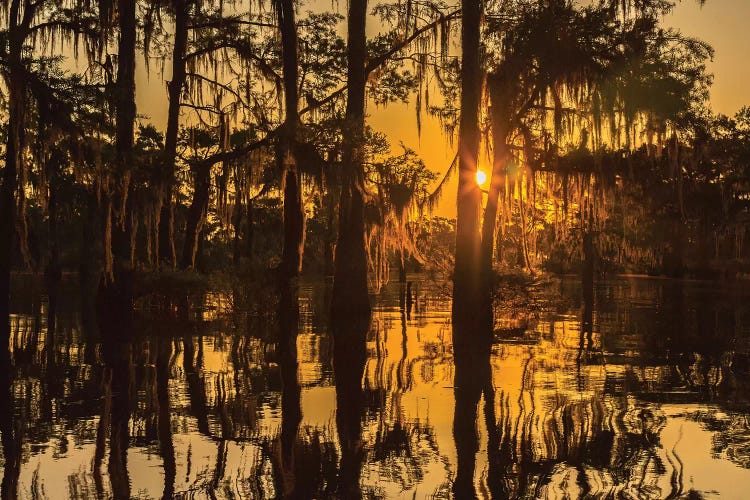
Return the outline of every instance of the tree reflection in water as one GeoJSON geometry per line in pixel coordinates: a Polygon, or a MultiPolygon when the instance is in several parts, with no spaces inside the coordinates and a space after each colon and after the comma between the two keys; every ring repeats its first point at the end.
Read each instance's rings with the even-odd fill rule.
{"type": "Polygon", "coordinates": [[[174,308],[139,314],[134,325],[101,320],[98,333],[86,327],[69,283],[51,300],[39,300],[36,289],[14,297],[9,347],[0,380],[1,417],[3,497],[10,498],[65,492],[72,498],[180,497],[263,498],[457,497],[461,498],[698,497],[706,491],[747,485],[750,466],[749,393],[750,353],[747,292],[693,283],[632,280],[599,283],[585,290],[569,281],[554,283],[532,331],[510,337],[498,332],[492,345],[460,355],[452,350],[449,303],[428,285],[391,285],[378,297],[371,321],[344,321],[328,326],[325,285],[304,283],[276,294],[275,318],[247,306],[246,291],[214,291],[184,298],[174,308]]]}
{"type": "MultiPolygon", "coordinates": [[[[454,385],[455,403],[453,432],[457,453],[457,470],[452,490],[456,496],[462,498],[476,498],[474,482],[476,458],[479,445],[479,438],[476,426],[477,422],[478,407],[481,397],[485,397],[485,407],[488,429],[494,429],[487,434],[493,438],[488,445],[491,464],[495,466],[491,472],[492,479],[491,484],[497,486],[499,477],[496,470],[501,458],[495,454],[499,451],[499,441],[495,430],[494,405],[494,390],[492,386],[492,373],[490,363],[490,346],[478,346],[460,353],[456,352],[454,357],[455,369],[454,385]]],[[[454,330],[454,336],[472,334],[454,330]]]]}
{"type": "MultiPolygon", "coordinates": [[[[107,466],[107,472],[110,480],[112,496],[118,500],[131,498],[130,478],[128,468],[128,451],[130,444],[130,423],[133,397],[134,367],[132,336],[132,327],[127,321],[122,322],[99,315],[100,334],[102,338],[102,355],[104,370],[104,379],[106,399],[101,420],[109,423],[109,456],[107,466]]],[[[99,438],[98,443],[104,443],[99,438]]],[[[106,431],[106,427],[100,430],[106,431]]],[[[102,449],[98,455],[103,453],[102,449]]]]}
{"type": "Polygon", "coordinates": [[[174,495],[176,474],[176,460],[172,432],[169,389],[169,382],[172,353],[172,340],[168,338],[161,338],[157,340],[156,379],[156,387],[158,411],[158,430],[159,452],[163,460],[164,476],[164,485],[162,498],[167,499],[174,495]]]}
{"type": "Polygon", "coordinates": [[[18,494],[18,482],[21,466],[21,432],[14,412],[15,404],[13,392],[13,382],[11,366],[11,356],[7,347],[0,350],[0,400],[0,407],[4,409],[0,414],[0,436],[2,440],[3,468],[2,481],[0,485],[0,494],[3,500],[17,498],[18,494]]]}
{"type": "Polygon", "coordinates": [[[334,349],[333,359],[336,399],[336,423],[340,454],[338,485],[336,491],[337,496],[348,499],[361,497],[360,478],[366,452],[362,434],[362,423],[364,406],[364,394],[362,386],[362,379],[367,355],[366,340],[369,324],[369,316],[334,317],[331,330],[333,335],[334,349]]]}

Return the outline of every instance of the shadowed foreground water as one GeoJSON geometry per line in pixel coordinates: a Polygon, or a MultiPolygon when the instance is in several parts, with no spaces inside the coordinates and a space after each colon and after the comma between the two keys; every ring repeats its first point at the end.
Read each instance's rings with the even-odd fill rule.
{"type": "Polygon", "coordinates": [[[543,287],[542,297],[507,313],[488,359],[453,362],[449,302],[439,289],[414,276],[410,291],[395,283],[375,298],[372,324],[328,327],[325,284],[302,284],[298,295],[260,303],[235,291],[218,291],[188,299],[166,312],[145,301],[131,336],[109,335],[104,320],[100,337],[89,314],[80,314],[76,294],[64,287],[58,300],[43,298],[40,285],[26,285],[13,297],[13,366],[0,377],[2,495],[24,498],[218,498],[423,497],[620,498],[745,498],[750,485],[750,288],[662,280],[622,279],[596,284],[593,309],[581,304],[581,288],[575,280],[557,280],[543,287]],[[267,310],[284,310],[278,318],[267,310]]]}

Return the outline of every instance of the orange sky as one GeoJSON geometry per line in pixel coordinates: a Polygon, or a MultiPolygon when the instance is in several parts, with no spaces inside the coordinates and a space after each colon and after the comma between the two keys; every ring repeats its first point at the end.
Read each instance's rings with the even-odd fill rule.
{"type": "Polygon", "coordinates": [[[707,0],[703,7],[699,6],[697,0],[690,0],[680,5],[672,15],[667,18],[667,23],[680,29],[686,34],[705,40],[713,46],[716,52],[714,60],[709,69],[715,76],[711,99],[715,111],[727,114],[733,114],[743,106],[750,105],[750,93],[747,89],[750,81],[750,65],[747,58],[750,53],[750,33],[747,28],[750,17],[750,0],[707,0]]]}
{"type": "MultiPolygon", "coordinates": [[[[715,58],[709,65],[709,71],[715,75],[711,93],[711,105],[716,112],[732,115],[745,105],[750,106],[750,64],[747,59],[750,54],[750,34],[747,22],[750,17],[750,0],[707,0],[702,8],[697,0],[685,0],[675,11],[665,19],[665,24],[681,30],[685,34],[707,41],[715,50],[715,58]]],[[[421,139],[417,133],[414,105],[392,105],[385,109],[370,109],[369,123],[375,128],[388,134],[394,144],[401,140],[408,146],[416,150],[431,169],[444,173],[455,155],[455,149],[449,145],[436,120],[423,117],[421,139]]],[[[451,200],[455,196],[456,184],[452,183],[446,187],[436,215],[455,217],[455,205],[451,200]]]]}
{"type": "MultiPolygon", "coordinates": [[[[674,12],[665,19],[665,24],[678,28],[684,33],[704,40],[711,44],[716,51],[714,61],[708,67],[714,75],[714,83],[711,94],[711,102],[715,111],[733,115],[741,106],[750,105],[750,93],[746,90],[750,81],[750,65],[747,58],[750,53],[750,36],[746,22],[750,17],[750,0],[708,0],[702,8],[697,0],[685,0],[674,12]]],[[[417,133],[414,103],[391,105],[385,108],[372,106],[368,109],[368,123],[377,130],[385,132],[395,147],[401,142],[419,153],[429,168],[438,172],[445,172],[455,153],[436,120],[423,115],[421,137],[417,133]]],[[[157,127],[163,128],[166,120],[167,103],[164,80],[170,75],[161,76],[156,68],[152,68],[151,75],[147,75],[141,63],[137,77],[137,96],[138,112],[149,117],[157,127]]],[[[448,185],[437,214],[451,217],[455,216],[455,205],[450,202],[455,190],[455,185],[448,185]]],[[[371,24],[368,28],[369,33],[377,32],[377,27],[371,24]]],[[[341,3],[338,8],[345,9],[346,3],[341,3]]]]}

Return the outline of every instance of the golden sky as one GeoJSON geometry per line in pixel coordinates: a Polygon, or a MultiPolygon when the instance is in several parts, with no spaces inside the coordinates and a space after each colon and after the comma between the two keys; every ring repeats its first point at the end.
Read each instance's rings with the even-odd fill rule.
{"type": "MultiPolygon", "coordinates": [[[[750,65],[747,58],[750,53],[750,35],[747,21],[750,17],[750,0],[709,0],[701,7],[698,0],[685,0],[665,20],[665,24],[680,29],[684,34],[700,38],[713,46],[716,52],[708,70],[714,74],[714,83],[711,93],[711,102],[715,111],[731,115],[744,105],[750,105],[750,93],[747,89],[750,81],[750,65]]],[[[395,148],[401,142],[419,153],[429,168],[438,172],[445,172],[455,153],[437,121],[423,115],[421,136],[417,131],[414,103],[391,105],[385,108],[371,105],[368,110],[368,123],[376,129],[386,133],[395,148]]],[[[167,109],[165,80],[169,78],[168,74],[162,76],[155,66],[148,76],[140,63],[137,78],[137,101],[139,114],[145,115],[158,127],[164,129],[167,109]]],[[[448,185],[437,214],[451,217],[455,216],[455,205],[448,202],[455,193],[455,185],[448,185]]],[[[372,34],[378,30],[371,22],[367,32],[372,34]]],[[[341,3],[337,6],[343,13],[347,3],[341,3]]],[[[327,0],[325,8],[331,8],[327,0]]]]}
{"type": "MultiPolygon", "coordinates": [[[[707,41],[715,50],[715,56],[708,69],[715,76],[711,92],[711,105],[716,112],[732,115],[744,106],[750,106],[750,29],[747,24],[750,14],[750,0],[709,0],[701,7],[698,0],[685,0],[665,20],[665,24],[678,29],[685,34],[707,41]]],[[[430,169],[444,173],[454,157],[455,149],[449,145],[437,122],[423,117],[421,139],[417,133],[414,105],[393,105],[386,109],[370,109],[369,123],[377,129],[387,133],[392,142],[397,145],[400,140],[418,152],[430,169]]],[[[455,181],[447,186],[436,214],[455,218],[455,205],[452,201],[457,187],[455,181]]]]}
{"type": "Polygon", "coordinates": [[[707,0],[703,7],[699,6],[697,0],[690,0],[680,5],[666,20],[668,24],[680,29],[683,33],[702,39],[712,45],[716,52],[714,59],[709,68],[715,77],[711,97],[712,104],[715,111],[727,114],[733,114],[743,106],[750,105],[750,93],[747,88],[750,77],[750,65],[747,58],[750,53],[750,33],[747,22],[750,17],[750,0],[707,0]]]}

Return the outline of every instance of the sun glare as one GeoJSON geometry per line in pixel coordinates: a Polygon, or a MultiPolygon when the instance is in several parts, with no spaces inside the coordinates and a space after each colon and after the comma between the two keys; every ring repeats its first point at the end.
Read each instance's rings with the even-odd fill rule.
{"type": "Polygon", "coordinates": [[[477,170],[476,175],[476,180],[477,184],[481,186],[482,185],[487,181],[487,177],[486,173],[481,170],[477,170]]]}

